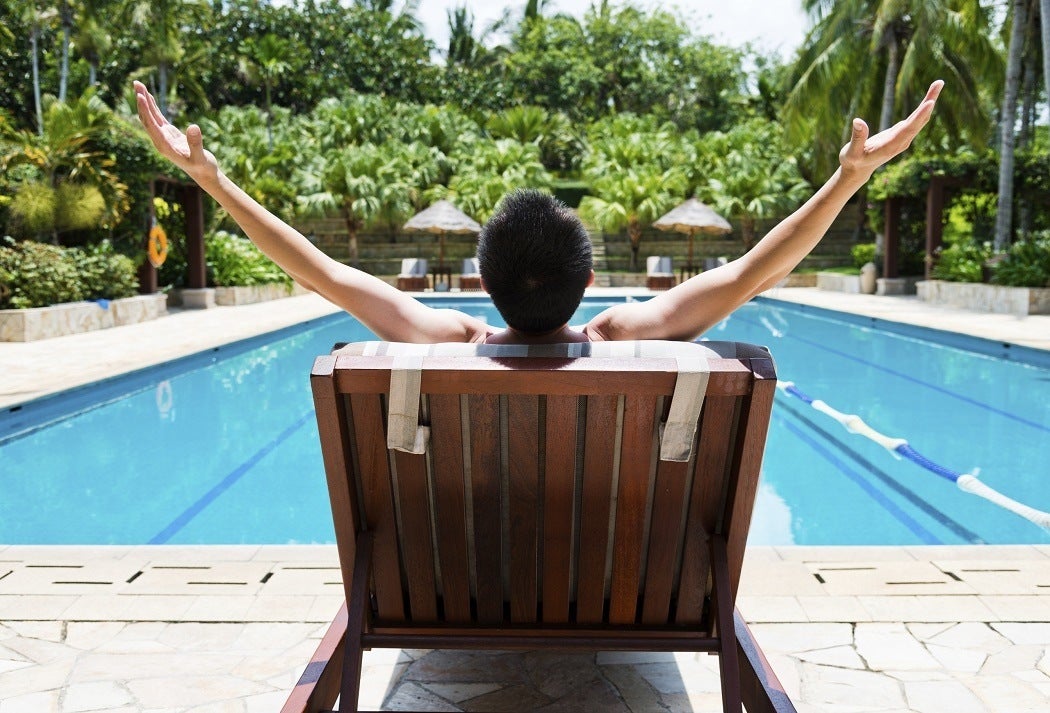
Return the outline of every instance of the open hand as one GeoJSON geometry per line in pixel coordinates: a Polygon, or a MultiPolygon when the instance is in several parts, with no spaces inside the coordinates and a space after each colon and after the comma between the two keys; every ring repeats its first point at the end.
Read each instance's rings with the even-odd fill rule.
{"type": "Polygon", "coordinates": [[[944,85],[943,80],[937,80],[931,84],[926,96],[910,116],[887,129],[870,137],[868,126],[862,119],[857,118],[853,120],[851,141],[840,151],[839,158],[843,173],[867,180],[875,170],[908,148],[913,140],[930,119],[937,99],[944,85]]]}
{"type": "Polygon", "coordinates": [[[141,121],[154,145],[160,153],[200,183],[218,175],[218,166],[214,155],[203,148],[203,140],[200,127],[192,123],[184,133],[168,121],[161,112],[154,98],[142,83],[135,81],[134,85],[139,116],[141,121]]]}

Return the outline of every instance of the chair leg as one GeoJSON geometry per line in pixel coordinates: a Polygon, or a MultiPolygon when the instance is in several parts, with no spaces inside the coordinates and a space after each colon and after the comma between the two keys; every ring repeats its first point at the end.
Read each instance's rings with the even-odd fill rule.
{"type": "Polygon", "coordinates": [[[365,626],[365,605],[368,598],[367,584],[371,566],[373,536],[371,532],[367,531],[359,534],[356,545],[356,553],[348,609],[348,618],[346,644],[342,665],[342,679],[340,689],[339,712],[358,712],[358,703],[363,652],[361,639],[365,626]]]}
{"type": "Polygon", "coordinates": [[[719,660],[723,705],[723,711],[727,713],[741,713],[742,709],[739,662],[737,656],[737,643],[733,615],[734,609],[730,589],[728,563],[725,539],[720,536],[712,536],[710,542],[713,573],[713,604],[719,642],[719,660]]]}
{"type": "Polygon", "coordinates": [[[739,655],[743,702],[749,713],[798,713],[740,613],[737,609],[734,614],[736,640],[739,655]]]}

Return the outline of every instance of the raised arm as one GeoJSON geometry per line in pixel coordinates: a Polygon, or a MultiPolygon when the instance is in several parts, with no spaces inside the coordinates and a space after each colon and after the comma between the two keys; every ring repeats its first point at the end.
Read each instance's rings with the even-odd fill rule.
{"type": "Polygon", "coordinates": [[[135,82],[137,106],[142,123],[157,150],[183,170],[221,205],[255,244],[298,283],[324,297],[353,315],[382,339],[394,341],[419,342],[470,341],[483,334],[486,326],[479,320],[456,311],[432,309],[374,276],[340,263],[326,255],[296,230],[276,217],[244,192],[221,171],[213,154],[204,149],[201,129],[191,124],[184,133],[165,119],[143,83],[135,82]]]}
{"type": "Polygon", "coordinates": [[[828,181],[799,209],[775,227],[742,257],[725,265],[699,274],[646,302],[618,305],[597,316],[587,327],[593,338],[614,339],[693,339],[720,321],[738,307],[787,276],[819,242],[847,202],[870,178],[875,170],[908,148],[912,141],[929,120],[944,82],[938,80],[931,85],[925,98],[909,117],[886,130],[870,137],[866,123],[858,118],[853,120],[851,141],[839,152],[840,166],[828,181]]]}

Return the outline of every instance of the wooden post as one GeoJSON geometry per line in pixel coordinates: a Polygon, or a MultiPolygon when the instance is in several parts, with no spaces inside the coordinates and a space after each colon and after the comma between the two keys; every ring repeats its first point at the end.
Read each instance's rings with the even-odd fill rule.
{"type": "Polygon", "coordinates": [[[885,200],[884,207],[883,273],[883,278],[897,278],[899,274],[899,248],[900,238],[899,229],[901,209],[899,197],[890,197],[885,200]]]}
{"type": "Polygon", "coordinates": [[[144,258],[138,269],[139,294],[152,294],[158,291],[158,281],[157,268],[153,266],[148,257],[148,249],[149,233],[155,219],[154,206],[154,201],[156,185],[154,180],[150,181],[149,215],[143,236],[144,258]]]}
{"type": "Polygon", "coordinates": [[[925,280],[931,279],[932,270],[936,254],[942,244],[944,222],[943,218],[944,208],[944,192],[945,182],[943,177],[932,176],[927,195],[925,263],[925,280]]]}
{"type": "Polygon", "coordinates": [[[185,225],[187,245],[187,286],[192,289],[206,288],[206,267],[204,247],[204,219],[202,195],[201,189],[194,184],[182,185],[180,198],[185,212],[185,225]]]}

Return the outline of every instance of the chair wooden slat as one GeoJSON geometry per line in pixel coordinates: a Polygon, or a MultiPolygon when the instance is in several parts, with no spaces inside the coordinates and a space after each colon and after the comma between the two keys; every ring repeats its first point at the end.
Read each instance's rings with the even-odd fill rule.
{"type": "Polygon", "coordinates": [[[652,523],[650,529],[642,617],[642,624],[661,625],[668,623],[674,579],[683,538],[683,514],[686,503],[686,489],[689,470],[687,462],[660,461],[657,469],[652,508],[652,523]]]}
{"type": "Polygon", "coordinates": [[[751,365],[755,375],[755,381],[751,395],[743,400],[744,416],[741,420],[737,455],[737,476],[728,483],[727,510],[727,521],[724,527],[727,543],[727,556],[730,575],[730,590],[734,601],[737,594],[745,547],[758,485],[761,465],[776,387],[776,376],[772,361],[768,359],[751,359],[751,365]]]}
{"type": "Polygon", "coordinates": [[[540,420],[538,396],[510,396],[508,400],[508,461],[509,477],[508,512],[510,591],[510,614],[512,623],[534,623],[537,619],[539,512],[539,472],[540,420]]]}
{"type": "Polygon", "coordinates": [[[356,480],[351,444],[353,429],[349,419],[349,409],[345,397],[334,389],[334,382],[330,377],[335,358],[328,357],[326,363],[319,359],[311,379],[319,437],[324,442],[338,445],[322,451],[337,543],[350,555],[345,561],[341,560],[341,569],[345,595],[349,596],[348,589],[352,576],[351,568],[359,524],[359,506],[356,489],[351,487],[356,480]]]}
{"type": "Polygon", "coordinates": [[[434,516],[441,576],[441,587],[444,618],[451,623],[471,622],[469,560],[467,533],[463,446],[460,397],[451,395],[435,395],[430,398],[432,461],[440,466],[434,468],[433,480],[434,498],[434,516]]]}
{"type": "Polygon", "coordinates": [[[437,620],[437,597],[430,512],[429,505],[431,499],[428,486],[425,455],[393,451],[397,476],[397,499],[401,515],[400,522],[400,548],[406,572],[411,573],[406,578],[408,586],[410,617],[413,621],[432,622],[437,620]]]}
{"type": "Polygon", "coordinates": [[[725,397],[708,397],[704,402],[689,508],[675,615],[675,623],[697,627],[702,623],[704,601],[708,594],[710,563],[708,537],[717,529],[728,457],[727,445],[730,441],[734,425],[736,399],[725,397]]]}
{"type": "MultiPolygon", "coordinates": [[[[381,404],[376,396],[351,393],[350,400],[355,432],[362,494],[366,516],[365,526],[374,534],[375,560],[391,563],[399,563],[395,514],[381,404]]],[[[405,618],[400,566],[387,566],[377,569],[374,575],[377,612],[380,619],[386,621],[399,621],[405,618]]]]}
{"type": "Polygon", "coordinates": [[[590,624],[603,622],[604,613],[606,563],[609,537],[609,527],[618,399],[613,396],[592,396],[587,399],[586,427],[581,505],[577,589],[577,622],[590,624]]]}
{"type": "Polygon", "coordinates": [[[640,589],[644,531],[647,518],[647,504],[653,460],[654,432],[658,398],[643,396],[627,396],[625,400],[618,481],[610,592],[609,621],[614,624],[633,624],[636,619],[640,589]]]}
{"type": "Polygon", "coordinates": [[[579,398],[565,396],[552,396],[547,398],[543,501],[542,598],[542,616],[544,623],[567,623],[569,619],[569,608],[572,591],[570,579],[571,573],[574,536],[573,523],[576,481],[577,433],[579,398]]]}
{"type": "Polygon", "coordinates": [[[501,485],[501,454],[499,400],[497,396],[485,395],[473,396],[469,397],[471,466],[471,483],[473,514],[477,617],[478,623],[495,624],[503,622],[501,485]]]}

